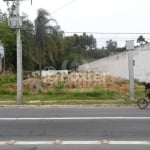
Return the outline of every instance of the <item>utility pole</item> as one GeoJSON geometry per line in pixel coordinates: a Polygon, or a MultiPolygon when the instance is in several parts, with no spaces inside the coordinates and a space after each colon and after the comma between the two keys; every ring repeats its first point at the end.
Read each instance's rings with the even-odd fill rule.
{"type": "Polygon", "coordinates": [[[20,15],[19,9],[20,3],[21,0],[4,0],[4,1],[8,2],[6,1],[10,1],[15,2],[16,1],[16,9],[14,10],[15,12],[16,14],[15,15],[13,14],[14,12],[12,13],[13,15],[9,17],[9,21],[8,23],[10,27],[11,28],[16,29],[17,33],[17,37],[16,41],[17,40],[16,44],[17,46],[16,45],[17,49],[17,103],[18,105],[23,104],[23,91],[22,76],[22,46],[21,37],[20,30],[22,27],[22,21],[20,15]]]}
{"type": "Polygon", "coordinates": [[[128,41],[126,41],[126,48],[128,52],[128,63],[129,73],[129,77],[130,91],[130,100],[134,100],[134,64],[133,55],[134,45],[134,41],[132,40],[128,41]]]}
{"type": "MultiPolygon", "coordinates": [[[[22,81],[23,79],[22,64],[22,46],[21,35],[20,30],[22,27],[22,20],[20,16],[20,8],[19,10],[20,5],[20,1],[24,1],[22,0],[2,0],[6,2],[10,1],[15,2],[16,2],[16,9],[14,10],[16,14],[15,15],[12,13],[14,15],[10,16],[9,17],[8,26],[9,24],[10,28],[12,28],[17,30],[17,37],[16,41],[17,39],[16,45],[17,43],[17,103],[18,105],[23,104],[23,85],[22,81]]],[[[32,4],[32,0],[31,0],[31,4],[32,4]]]]}
{"type": "Polygon", "coordinates": [[[23,104],[23,91],[22,76],[22,46],[21,37],[20,30],[19,21],[20,19],[19,6],[20,5],[19,0],[17,0],[16,9],[17,17],[18,19],[17,24],[18,22],[17,35],[17,104],[23,104]]]}

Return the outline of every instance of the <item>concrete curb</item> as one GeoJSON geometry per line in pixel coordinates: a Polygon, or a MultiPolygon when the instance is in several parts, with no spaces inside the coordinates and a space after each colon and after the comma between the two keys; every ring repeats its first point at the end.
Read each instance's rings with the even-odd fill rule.
{"type": "Polygon", "coordinates": [[[86,108],[90,107],[89,108],[93,107],[94,108],[99,107],[104,108],[108,107],[113,108],[113,107],[120,108],[131,108],[129,107],[133,108],[138,106],[136,104],[128,105],[124,105],[110,104],[101,104],[99,105],[0,105],[0,109],[2,107],[7,107],[12,108],[10,107],[14,108],[12,107],[21,108],[86,108]]]}

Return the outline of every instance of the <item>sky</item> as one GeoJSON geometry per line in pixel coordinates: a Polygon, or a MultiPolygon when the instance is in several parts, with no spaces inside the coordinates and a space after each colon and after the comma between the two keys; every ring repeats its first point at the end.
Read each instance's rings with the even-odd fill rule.
{"type": "MultiPolygon", "coordinates": [[[[63,31],[68,32],[98,32],[98,34],[93,33],[94,37],[96,37],[98,44],[102,46],[107,40],[112,39],[117,40],[125,44],[125,40],[135,39],[139,36],[138,34],[134,35],[130,34],[131,35],[121,34],[99,34],[102,33],[144,33],[150,33],[150,21],[149,17],[150,11],[150,0],[32,0],[32,6],[30,0],[25,0],[21,2],[20,8],[20,12],[25,12],[28,16],[30,20],[34,21],[37,15],[37,11],[39,8],[43,8],[47,10],[51,14],[52,18],[55,18],[63,31]]],[[[0,7],[4,12],[6,9],[6,3],[0,0],[0,7]]],[[[146,39],[150,41],[150,34],[143,35],[146,39]]]]}

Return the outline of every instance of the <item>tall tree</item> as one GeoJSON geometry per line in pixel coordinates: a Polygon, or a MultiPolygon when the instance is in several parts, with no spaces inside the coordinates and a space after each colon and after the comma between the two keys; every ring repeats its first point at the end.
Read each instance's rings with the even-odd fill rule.
{"type": "Polygon", "coordinates": [[[16,69],[16,33],[13,31],[15,30],[13,30],[8,27],[8,24],[7,19],[8,21],[7,15],[6,13],[2,13],[2,11],[0,11],[0,39],[4,46],[5,50],[5,56],[6,60],[5,61],[7,71],[9,68],[11,71],[15,71],[16,69]]]}
{"type": "Polygon", "coordinates": [[[33,60],[32,59],[32,52],[31,54],[32,49],[34,46],[33,47],[34,35],[34,28],[33,23],[29,20],[27,19],[29,18],[24,18],[23,21],[23,30],[21,31],[22,39],[23,55],[22,53],[23,57],[23,66],[24,70],[33,70],[35,68],[35,64],[33,60]]]}
{"type": "Polygon", "coordinates": [[[36,19],[35,20],[35,50],[36,52],[34,56],[36,56],[34,60],[36,61],[39,66],[40,73],[42,68],[42,67],[48,64],[48,62],[52,64],[53,66],[55,63],[55,58],[59,53],[59,52],[61,53],[63,49],[62,42],[62,31],[61,33],[60,28],[57,24],[56,20],[52,18],[51,17],[49,13],[45,10],[43,9],[39,9],[38,11],[38,15],[36,19]],[[55,23],[55,26],[51,25],[51,22],[55,23]]]}

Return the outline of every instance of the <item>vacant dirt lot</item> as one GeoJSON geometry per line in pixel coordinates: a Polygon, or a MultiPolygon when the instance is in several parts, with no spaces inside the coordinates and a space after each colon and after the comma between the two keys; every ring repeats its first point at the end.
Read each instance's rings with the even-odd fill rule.
{"type": "Polygon", "coordinates": [[[113,77],[107,74],[103,74],[87,73],[72,73],[67,75],[65,74],[58,74],[44,77],[40,79],[38,78],[30,78],[23,81],[24,88],[32,90],[41,88],[43,89],[47,89],[55,87],[74,89],[73,88],[89,89],[99,87],[104,87],[109,89],[113,89],[121,92],[125,92],[129,91],[129,87],[128,82],[120,78],[113,77]]]}

